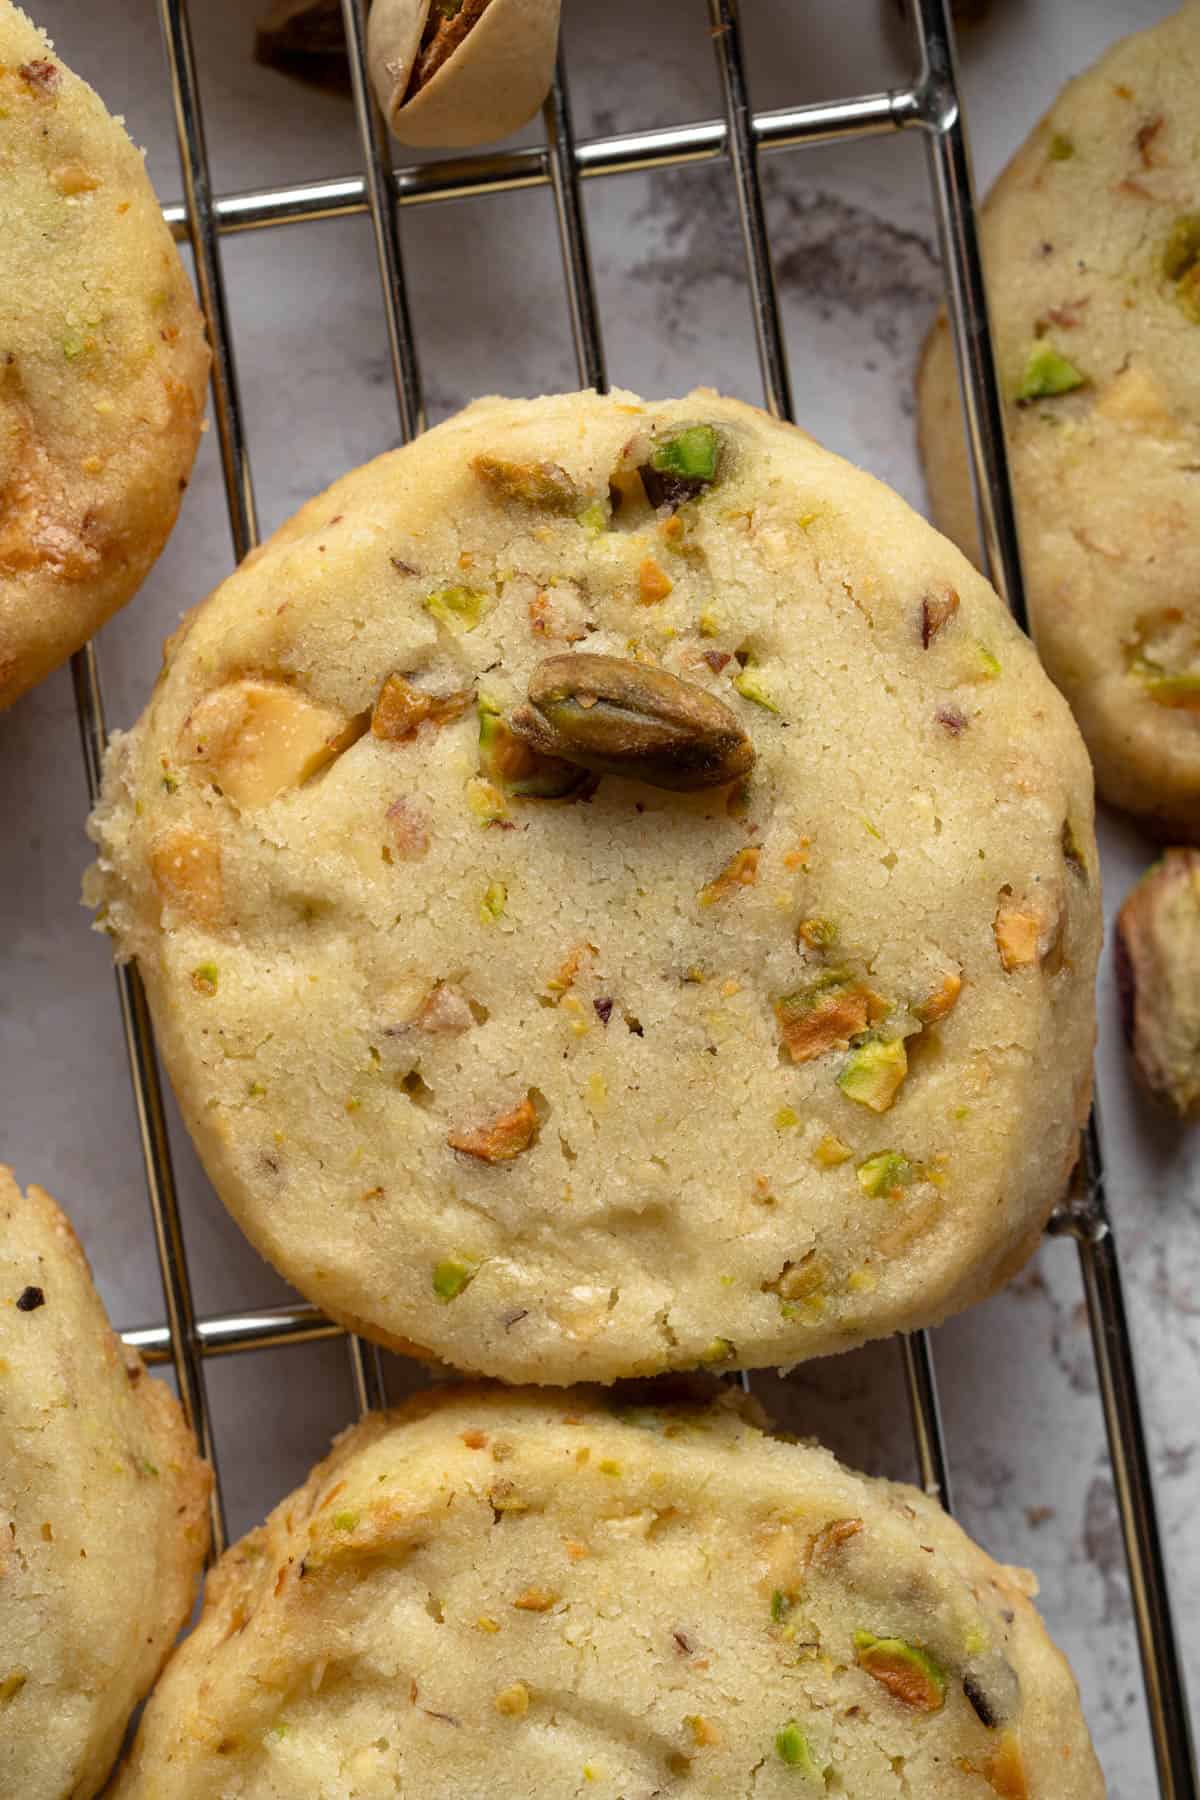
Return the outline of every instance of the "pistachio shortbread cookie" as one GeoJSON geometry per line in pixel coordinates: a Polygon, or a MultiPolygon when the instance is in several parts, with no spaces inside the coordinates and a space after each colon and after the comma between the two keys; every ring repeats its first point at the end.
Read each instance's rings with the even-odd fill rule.
{"type": "Polygon", "coordinates": [[[1068,1175],[1088,1094],[1099,914],[1089,769],[1069,713],[991,590],[954,549],[881,485],[755,409],[701,390],[680,401],[645,406],[629,393],[481,401],[414,444],[350,475],[306,507],[190,617],[137,729],[115,742],[94,827],[101,858],[90,889],[120,954],[139,959],[178,1096],[216,1187],[256,1244],[317,1303],[387,1344],[412,1344],[468,1370],[557,1383],[714,1362],[786,1363],[938,1318],[993,1289],[1023,1262],[1068,1175]]]}
{"type": "Polygon", "coordinates": [[[22,1194],[8,1169],[0,1166],[0,1792],[17,1800],[87,1800],[103,1787],[135,1705],[146,1695],[191,1607],[207,1543],[208,1467],[199,1459],[178,1405],[164,1384],[149,1378],[137,1353],[124,1348],[110,1328],[72,1227],[48,1195],[34,1186],[22,1194]]]}
{"type": "Polygon", "coordinates": [[[57,59],[48,40],[10,0],[0,0],[0,709],[58,666],[135,593],[161,550],[173,524],[198,443],[208,358],[201,317],[138,152],[92,90],[57,59]]]}
{"type": "MultiPolygon", "coordinates": [[[[1048,671],[1068,698],[1092,753],[1100,794],[1164,832],[1200,842],[1200,367],[1200,4],[1191,0],[1171,19],[1120,43],[1066,88],[1001,177],[983,209],[983,242],[1034,635],[1048,671]]],[[[919,379],[921,445],[935,520],[973,556],[977,543],[951,345],[944,317],[927,343],[919,379]]]]}
{"type": "Polygon", "coordinates": [[[775,1442],[727,1406],[610,1408],[593,1394],[454,1390],[430,1394],[351,1428],[307,1482],[218,1565],[199,1626],[173,1659],[147,1710],[116,1800],[382,1800],[386,1797],[641,1800],[676,1792],[741,1800],[835,1792],[863,1800],[992,1800],[1098,1800],[1104,1791],[1070,1672],[1029,1601],[1037,1586],[1028,1572],[996,1565],[922,1492],[846,1471],[821,1447],[775,1442]]]}

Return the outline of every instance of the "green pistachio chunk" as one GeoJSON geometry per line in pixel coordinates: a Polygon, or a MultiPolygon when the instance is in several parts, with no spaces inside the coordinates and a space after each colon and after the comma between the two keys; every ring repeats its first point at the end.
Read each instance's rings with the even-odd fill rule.
{"type": "Polygon", "coordinates": [[[946,1677],[938,1663],[925,1651],[898,1638],[881,1638],[862,1630],[854,1632],[854,1645],[859,1666],[899,1701],[916,1710],[929,1713],[940,1711],[945,1701],[946,1677]]]}
{"type": "Polygon", "coordinates": [[[1072,362],[1048,342],[1042,341],[1035,345],[1029,355],[1015,397],[1018,403],[1025,404],[1034,400],[1053,397],[1067,393],[1084,385],[1087,379],[1072,362]]]}
{"type": "Polygon", "coordinates": [[[797,1769],[806,1777],[817,1780],[823,1780],[823,1773],[816,1763],[808,1740],[796,1721],[792,1719],[776,1734],[775,1743],[776,1753],[780,1761],[789,1767],[797,1769]]]}
{"type": "Polygon", "coordinates": [[[716,429],[708,425],[697,425],[686,428],[667,438],[657,445],[650,458],[651,467],[660,472],[711,483],[716,477],[719,459],[720,445],[716,429]]]}
{"type": "Polygon", "coordinates": [[[439,1262],[434,1268],[432,1274],[432,1289],[437,1298],[443,1302],[448,1302],[458,1297],[470,1283],[477,1272],[476,1266],[466,1261],[452,1258],[439,1262]]]}
{"type": "Polygon", "coordinates": [[[903,1039],[897,1038],[892,1040],[870,1039],[852,1052],[837,1078],[837,1085],[847,1098],[881,1113],[890,1108],[907,1074],[907,1057],[903,1039]]]}
{"type": "Polygon", "coordinates": [[[913,1182],[917,1172],[912,1163],[901,1152],[885,1150],[876,1153],[857,1166],[856,1174],[862,1191],[870,1197],[893,1194],[913,1182]]]}
{"type": "Polygon", "coordinates": [[[1056,130],[1051,137],[1049,147],[1049,156],[1051,160],[1058,161],[1070,160],[1075,154],[1075,146],[1073,140],[1065,134],[1056,130]]]}
{"type": "Polygon", "coordinates": [[[488,608],[488,597],[479,591],[459,586],[453,586],[436,590],[428,595],[424,602],[426,610],[439,622],[459,636],[476,630],[488,608]]]}
{"type": "Polygon", "coordinates": [[[779,705],[769,692],[758,672],[751,665],[743,668],[733,682],[734,689],[744,698],[777,715],[781,711],[779,705]]]}
{"type": "Polygon", "coordinates": [[[1184,670],[1172,671],[1153,661],[1140,657],[1131,664],[1131,671],[1143,684],[1150,699],[1165,707],[1194,711],[1200,710],[1200,671],[1184,670]]]}

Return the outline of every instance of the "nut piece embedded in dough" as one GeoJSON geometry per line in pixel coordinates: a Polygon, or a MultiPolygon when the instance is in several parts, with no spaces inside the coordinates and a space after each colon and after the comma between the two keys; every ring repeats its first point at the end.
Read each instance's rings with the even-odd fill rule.
{"type": "Polygon", "coordinates": [[[228,799],[241,808],[255,808],[267,804],[286,789],[301,786],[362,734],[364,722],[311,701],[282,682],[249,678],[220,687],[203,698],[191,711],[181,733],[181,755],[200,765],[228,799]]]}
{"type": "Polygon", "coordinates": [[[1185,1119],[1200,1116],[1200,849],[1170,849],[1136,885],[1121,907],[1116,926],[1116,967],[1126,1035],[1136,1066],[1149,1089],[1185,1119]]]}
{"type": "Polygon", "coordinates": [[[879,1638],[867,1631],[856,1631],[853,1636],[858,1665],[899,1701],[916,1710],[932,1713],[941,1710],[945,1699],[946,1680],[942,1670],[927,1652],[898,1638],[879,1638]]]}
{"type": "Polygon", "coordinates": [[[529,705],[511,715],[512,729],[540,752],[576,763],[598,774],[619,775],[671,790],[690,790],[724,785],[746,774],[754,762],[754,748],[729,709],[702,688],[659,669],[619,658],[582,653],[548,658],[535,669],[529,683],[529,705]]]}
{"type": "Polygon", "coordinates": [[[539,108],[552,83],[561,0],[375,0],[368,27],[368,56],[377,97],[392,130],[400,142],[421,147],[469,147],[504,137],[524,124],[539,108]]]}
{"type": "Polygon", "coordinates": [[[528,1096],[509,1111],[482,1125],[448,1133],[446,1141],[453,1150],[491,1164],[511,1161],[530,1147],[537,1135],[538,1117],[533,1102],[528,1096]]]}
{"type": "Polygon", "coordinates": [[[212,837],[189,826],[181,825],[160,834],[154,841],[149,857],[152,876],[164,904],[182,913],[198,925],[212,926],[220,922],[224,909],[220,846],[212,837]]]}

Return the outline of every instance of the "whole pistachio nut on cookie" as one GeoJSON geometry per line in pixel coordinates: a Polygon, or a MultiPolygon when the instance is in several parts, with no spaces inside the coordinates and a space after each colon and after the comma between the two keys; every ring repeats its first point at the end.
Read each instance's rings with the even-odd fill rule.
{"type": "Polygon", "coordinates": [[[664,789],[687,790],[723,786],[748,774],[755,760],[751,741],[729,708],[695,683],[624,658],[581,653],[547,658],[534,671],[529,682],[529,705],[513,713],[511,728],[539,751],[601,774],[627,776],[664,789]]]}
{"type": "Polygon", "coordinates": [[[149,1702],[113,1800],[318,1800],[377,1797],[644,1800],[677,1793],[703,1800],[898,1800],[1103,1800],[1104,1788],[1071,1673],[1033,1607],[1034,1576],[994,1562],[921,1490],[855,1474],[817,1445],[774,1439],[731,1394],[714,1403],[708,1382],[692,1401],[611,1400],[601,1392],[442,1387],[352,1427],[302,1486],[224,1557],[209,1584],[204,1611],[149,1702]]]}
{"type": "Polygon", "coordinates": [[[186,488],[200,436],[209,358],[201,315],[147,176],[142,156],[96,94],[60,60],[48,38],[9,0],[0,4],[0,710],[59,666],[138,590],[166,541],[186,488]]]}
{"type": "Polygon", "coordinates": [[[402,142],[419,147],[468,147],[506,136],[534,116],[552,82],[559,27],[560,0],[375,0],[369,21],[368,44],[372,77],[379,102],[395,136],[402,142]]]}
{"type": "Polygon", "coordinates": [[[646,402],[627,392],[484,400],[314,499],[184,622],[142,719],[109,753],[89,891],[120,955],[138,958],[174,1088],[216,1188],[255,1243],[315,1304],[372,1336],[484,1374],[559,1384],[689,1367],[787,1364],[941,1318],[990,1292],[1021,1265],[1067,1183],[1089,1094],[1100,907],[1090,770],[1071,714],[985,580],[892,493],[794,428],[704,389],[677,401],[646,402]]]}
{"type": "MultiPolygon", "coordinates": [[[[1116,44],[1066,87],[1003,172],[982,209],[982,237],[1032,627],[1046,668],[1072,706],[1094,761],[1098,789],[1106,800],[1140,816],[1167,841],[1200,843],[1200,379],[1200,5],[1190,0],[1169,18],[1116,44]]],[[[929,336],[918,377],[920,443],[935,522],[976,559],[979,552],[952,348],[944,315],[929,336]]]]}

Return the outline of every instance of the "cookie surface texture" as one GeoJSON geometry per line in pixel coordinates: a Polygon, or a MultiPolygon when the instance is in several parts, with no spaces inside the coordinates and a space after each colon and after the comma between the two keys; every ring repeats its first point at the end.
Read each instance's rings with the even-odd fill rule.
{"type": "Polygon", "coordinates": [[[49,1196],[34,1186],[23,1194],[7,1169],[0,1169],[0,1793],[26,1800],[89,1800],[103,1786],[136,1703],[145,1695],[191,1609],[207,1543],[208,1470],[198,1457],[177,1402],[112,1332],[72,1227],[49,1196]]]}
{"type": "Polygon", "coordinates": [[[174,521],[199,440],[208,357],[200,313],[137,150],[91,89],[64,66],[45,37],[10,0],[0,0],[0,707],[6,706],[66,659],[135,593],[161,550],[174,521]]]}
{"type": "MultiPolygon", "coordinates": [[[[983,244],[1031,617],[1045,667],[1070,701],[1092,754],[1100,795],[1167,834],[1200,843],[1200,366],[1200,6],[1191,1],[1165,23],[1120,43],[1066,88],[998,181],[983,209],[983,244]]],[[[942,318],[927,344],[918,383],[921,446],[935,521],[973,556],[977,545],[951,343],[942,318]]]]}
{"type": "Polygon", "coordinates": [[[1066,1180],[1089,1090],[1098,904],[1089,766],[1068,710],[983,579],[889,490],[753,408],[703,392],[649,406],[626,394],[481,401],[411,446],[350,475],[308,506],[189,618],[141,723],[111,751],[91,891],[120,952],[139,959],[175,1088],[214,1184],[256,1245],[314,1301],[386,1343],[414,1345],[471,1372],[558,1383],[713,1363],[784,1364],[937,1318],[994,1289],[1027,1255],[1066,1180]],[[749,775],[687,793],[652,784],[746,768],[749,775]],[[625,747],[647,779],[596,776],[625,747]],[[585,671],[564,698],[562,663],[585,671]],[[511,728],[524,717],[541,749],[511,728]]]}
{"type": "Polygon", "coordinates": [[[1098,1799],[1104,1792],[1070,1672],[1031,1606],[1032,1576],[994,1563],[920,1491],[847,1472],[822,1448],[777,1442],[728,1410],[643,1407],[615,1414],[593,1395],[495,1391],[442,1390],[352,1428],[308,1481],[218,1565],[198,1628],[173,1659],[149,1706],[116,1800],[390,1800],[399,1794],[454,1800],[494,1793],[520,1800],[640,1800],[675,1792],[744,1800],[835,1792],[866,1800],[1098,1799]]]}

